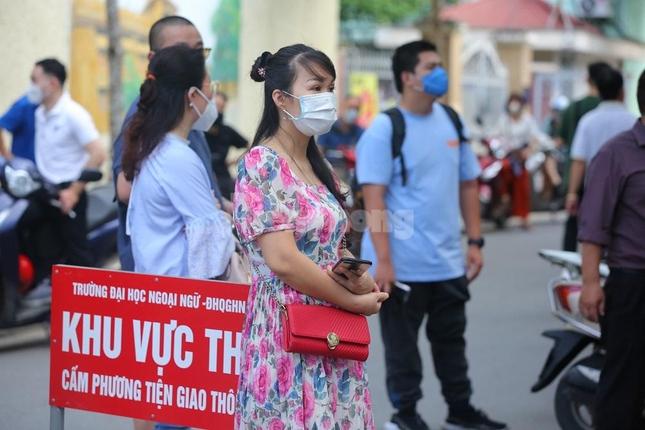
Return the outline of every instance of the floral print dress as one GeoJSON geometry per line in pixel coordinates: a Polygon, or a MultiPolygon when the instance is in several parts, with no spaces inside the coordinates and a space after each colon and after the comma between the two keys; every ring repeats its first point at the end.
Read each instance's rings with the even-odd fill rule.
{"type": "Polygon", "coordinates": [[[286,161],[269,148],[259,146],[251,149],[240,162],[234,200],[234,219],[242,243],[252,265],[252,279],[242,337],[242,355],[244,361],[240,376],[235,424],[235,429],[298,429],[317,430],[336,429],[341,430],[374,429],[373,416],[367,377],[363,362],[285,352],[282,347],[282,325],[279,311],[271,295],[274,291],[283,303],[329,304],[292,289],[271,272],[255,239],[262,234],[284,230],[293,230],[297,247],[323,270],[337,260],[347,222],[346,215],[336,199],[325,187],[305,184],[292,173],[286,161]]]}

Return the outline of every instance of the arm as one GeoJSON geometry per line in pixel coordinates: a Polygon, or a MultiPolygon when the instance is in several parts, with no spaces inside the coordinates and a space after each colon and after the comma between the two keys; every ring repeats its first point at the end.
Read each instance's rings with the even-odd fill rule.
{"type": "Polygon", "coordinates": [[[114,142],[113,149],[112,172],[116,191],[117,199],[122,203],[127,205],[129,201],[131,190],[131,183],[126,180],[122,168],[122,159],[124,148],[125,133],[128,126],[133,117],[137,112],[137,106],[138,98],[133,101],[133,102],[127,112],[120,132],[114,142]]]}
{"type": "Polygon", "coordinates": [[[390,293],[393,284],[396,280],[395,271],[391,259],[387,215],[386,207],[384,198],[388,186],[382,185],[364,184],[362,188],[368,227],[370,236],[374,245],[377,256],[377,264],[375,276],[375,281],[381,290],[390,293]]]}
{"type": "Polygon", "coordinates": [[[583,242],[581,246],[582,262],[582,278],[583,284],[580,299],[580,309],[582,314],[588,319],[597,323],[599,316],[604,316],[605,300],[605,296],[600,283],[599,265],[601,260],[602,246],[589,242],[583,242]]]}
{"type": "Polygon", "coordinates": [[[124,204],[128,204],[131,192],[131,182],[127,181],[123,172],[122,171],[117,174],[116,183],[116,191],[118,200],[124,204]]]}
{"type": "Polygon", "coordinates": [[[535,149],[533,150],[548,149],[546,150],[555,148],[555,143],[544,131],[540,129],[539,125],[534,117],[531,114],[530,118],[531,126],[531,130],[532,140],[538,145],[532,149],[535,149]]]}
{"type": "Polygon", "coordinates": [[[0,126],[0,155],[7,159],[11,159],[12,157],[12,153],[7,148],[4,142],[3,135],[3,130],[0,126]]]}
{"type": "MultiPolygon", "coordinates": [[[[477,180],[471,180],[460,183],[460,203],[462,215],[466,229],[467,237],[476,239],[481,237],[481,226],[478,184],[477,180]]],[[[483,265],[483,259],[481,249],[475,245],[469,245],[467,253],[467,278],[469,282],[475,279],[479,274],[483,265]]]]}
{"type": "Polygon", "coordinates": [[[620,161],[616,159],[611,141],[594,157],[589,166],[587,180],[587,186],[578,219],[579,232],[578,238],[582,245],[582,274],[583,286],[580,301],[580,309],[583,315],[593,321],[597,321],[599,316],[604,315],[605,297],[600,285],[599,266],[602,248],[610,243],[612,235],[611,231],[614,224],[614,213],[624,186],[627,174],[620,161]]]}
{"type": "Polygon", "coordinates": [[[261,235],[256,238],[266,262],[273,273],[288,285],[300,292],[309,296],[324,300],[349,311],[366,315],[371,315],[378,312],[383,301],[387,299],[388,295],[382,292],[374,291],[367,294],[358,295],[354,294],[336,282],[322,270],[312,261],[299,251],[296,245],[292,230],[282,230],[261,235]]]}
{"type": "Polygon", "coordinates": [[[570,170],[569,184],[566,199],[566,209],[570,216],[577,216],[579,207],[579,198],[578,191],[582,185],[586,167],[586,162],[582,160],[574,159],[573,158],[570,170]]]}
{"type": "Polygon", "coordinates": [[[586,167],[587,153],[587,143],[592,136],[588,136],[587,130],[589,116],[583,116],[580,121],[576,129],[571,146],[570,157],[572,161],[570,171],[570,178],[565,202],[565,206],[570,216],[577,216],[579,207],[578,197],[578,193],[583,184],[586,167]]]}
{"type": "MultiPolygon", "coordinates": [[[[85,188],[85,183],[83,182],[76,181],[68,188],[60,191],[59,196],[59,200],[61,203],[61,209],[64,214],[68,214],[73,209],[85,188]]],[[[99,168],[105,158],[105,152],[99,139],[95,139],[84,146],[86,150],[89,153],[90,157],[85,167],[88,168],[99,168]]]]}

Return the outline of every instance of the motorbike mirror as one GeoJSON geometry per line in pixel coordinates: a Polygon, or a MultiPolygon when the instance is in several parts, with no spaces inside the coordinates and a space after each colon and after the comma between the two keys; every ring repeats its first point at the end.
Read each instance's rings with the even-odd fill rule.
{"type": "Polygon", "coordinates": [[[87,169],[83,170],[79,178],[78,179],[79,182],[96,182],[102,179],[103,174],[102,173],[99,169],[87,169]]]}

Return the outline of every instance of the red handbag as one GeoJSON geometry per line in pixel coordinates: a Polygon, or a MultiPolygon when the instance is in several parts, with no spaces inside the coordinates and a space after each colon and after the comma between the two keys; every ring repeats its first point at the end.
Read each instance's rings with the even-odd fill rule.
{"type": "Polygon", "coordinates": [[[281,305],[276,296],[273,296],[281,310],[283,327],[283,349],[288,352],[364,361],[368,358],[369,352],[370,334],[366,316],[351,313],[337,308],[326,306],[298,304],[281,305]]]}
{"type": "MultiPolygon", "coordinates": [[[[294,304],[284,304],[278,299],[276,291],[270,293],[281,313],[283,332],[282,346],[285,351],[295,353],[317,355],[361,361],[365,361],[368,357],[369,353],[370,333],[366,317],[333,307],[318,305],[294,304]]],[[[257,266],[253,266],[260,280],[264,280],[257,266]]]]}

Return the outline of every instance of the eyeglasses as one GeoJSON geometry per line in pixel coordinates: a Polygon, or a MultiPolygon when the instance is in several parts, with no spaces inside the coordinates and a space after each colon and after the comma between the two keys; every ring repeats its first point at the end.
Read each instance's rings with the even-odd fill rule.
{"type": "Polygon", "coordinates": [[[204,58],[208,58],[212,50],[212,48],[202,48],[203,52],[204,58]]]}

